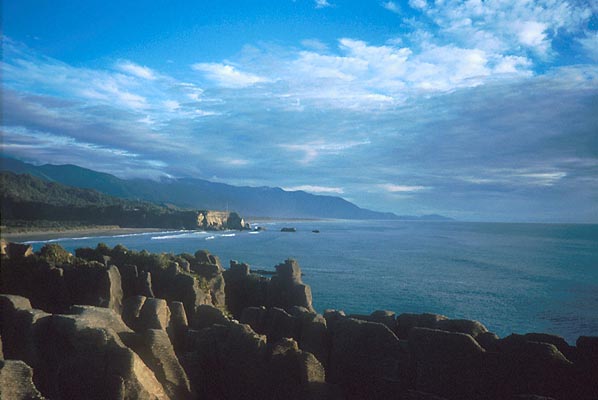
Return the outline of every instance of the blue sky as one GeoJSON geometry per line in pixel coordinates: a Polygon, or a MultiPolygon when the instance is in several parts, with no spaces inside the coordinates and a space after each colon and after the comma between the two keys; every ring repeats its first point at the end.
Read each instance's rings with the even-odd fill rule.
{"type": "Polygon", "coordinates": [[[370,1],[296,0],[225,2],[170,1],[139,2],[19,0],[2,2],[2,152],[7,155],[35,163],[71,163],[125,177],[196,177],[239,185],[270,186],[341,196],[363,207],[403,214],[439,213],[464,220],[598,222],[598,5],[597,1],[451,0],[370,1]]]}

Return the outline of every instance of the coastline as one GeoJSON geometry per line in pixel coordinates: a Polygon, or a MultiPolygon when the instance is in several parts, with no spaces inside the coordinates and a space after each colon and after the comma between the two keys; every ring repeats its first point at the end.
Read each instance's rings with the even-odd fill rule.
{"type": "Polygon", "coordinates": [[[23,232],[14,232],[10,233],[0,232],[0,237],[6,241],[21,242],[50,240],[64,238],[71,238],[109,236],[155,232],[161,232],[167,230],[163,228],[122,228],[118,226],[98,226],[96,227],[87,227],[58,230],[39,230],[23,232]]]}

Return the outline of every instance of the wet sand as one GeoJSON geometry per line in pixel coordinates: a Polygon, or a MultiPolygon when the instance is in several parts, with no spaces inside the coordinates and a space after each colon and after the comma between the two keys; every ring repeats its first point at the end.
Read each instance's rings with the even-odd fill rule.
{"type": "Polygon", "coordinates": [[[17,242],[38,241],[65,238],[92,237],[99,236],[109,236],[140,233],[151,232],[160,232],[167,229],[161,228],[121,228],[117,226],[97,226],[99,227],[75,229],[33,231],[13,233],[7,233],[1,232],[0,236],[7,241],[17,242]]]}

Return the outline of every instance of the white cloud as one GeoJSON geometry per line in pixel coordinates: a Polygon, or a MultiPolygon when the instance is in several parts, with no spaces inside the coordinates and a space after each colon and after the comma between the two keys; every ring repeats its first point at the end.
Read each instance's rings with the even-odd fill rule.
{"type": "Polygon", "coordinates": [[[387,1],[382,3],[382,7],[394,13],[399,14],[401,13],[401,9],[400,8],[395,2],[391,1],[387,1]]]}
{"type": "Polygon", "coordinates": [[[578,39],[578,41],[586,52],[589,57],[598,63],[598,31],[590,32],[589,31],[585,33],[584,37],[578,39]]]}
{"type": "Polygon", "coordinates": [[[592,11],[587,3],[558,0],[488,0],[484,1],[476,0],[463,1],[459,0],[444,0],[429,3],[423,12],[433,21],[433,25],[424,25],[423,29],[438,31],[435,35],[438,41],[448,41],[459,44],[464,47],[476,48],[491,52],[500,52],[503,56],[512,55],[524,55],[531,50],[539,56],[544,57],[552,52],[552,41],[560,35],[575,34],[581,32],[592,15],[592,11]]]}
{"type": "Polygon", "coordinates": [[[315,0],[315,7],[319,9],[319,8],[323,8],[332,7],[332,3],[331,5],[327,0],[315,0]]]}
{"type": "Polygon", "coordinates": [[[389,183],[385,184],[382,184],[378,185],[378,187],[388,192],[395,193],[407,193],[416,192],[424,190],[429,188],[422,186],[399,185],[398,185],[389,183]]]}
{"type": "Polygon", "coordinates": [[[413,8],[422,10],[428,7],[427,2],[426,0],[409,0],[409,5],[413,8]]]}
{"type": "Polygon", "coordinates": [[[547,24],[534,21],[525,21],[517,24],[517,33],[520,43],[526,46],[533,48],[541,53],[545,53],[548,50],[549,44],[547,40],[547,35],[545,32],[547,28],[547,24]]]}
{"type": "Polygon", "coordinates": [[[164,102],[163,100],[163,105],[166,110],[170,112],[173,112],[180,108],[180,103],[174,100],[165,100],[164,102]]]}
{"type": "Polygon", "coordinates": [[[224,157],[225,158],[220,158],[218,161],[223,164],[233,167],[241,167],[249,165],[250,163],[248,160],[240,158],[224,157]]]}
{"type": "Polygon", "coordinates": [[[156,79],[156,75],[153,70],[147,67],[136,64],[130,61],[122,61],[117,64],[117,69],[127,73],[143,79],[152,80],[156,79]]]}
{"type": "MultiPolygon", "coordinates": [[[[508,73],[519,73],[526,74],[532,64],[530,60],[526,57],[514,56],[506,56],[498,59],[492,71],[499,74],[508,73]]],[[[531,74],[531,71],[528,73],[531,74]]]]}
{"type": "Polygon", "coordinates": [[[299,161],[303,164],[309,164],[321,155],[336,155],[340,154],[344,151],[357,146],[367,145],[371,143],[369,140],[338,142],[324,142],[323,139],[306,143],[298,144],[286,144],[280,145],[280,147],[290,151],[303,152],[305,156],[299,161]]]}
{"type": "Polygon", "coordinates": [[[473,176],[462,176],[458,178],[466,182],[482,185],[487,184],[494,184],[522,186],[553,186],[568,175],[565,171],[553,170],[545,170],[534,168],[502,168],[498,169],[492,169],[481,171],[479,175],[473,176]]]}
{"type": "Polygon", "coordinates": [[[343,188],[339,187],[318,186],[316,185],[298,185],[300,186],[285,187],[281,188],[286,191],[302,191],[321,194],[321,193],[334,194],[343,194],[344,192],[343,188]]]}
{"type": "Polygon", "coordinates": [[[302,46],[306,48],[320,52],[325,52],[328,50],[328,46],[324,43],[321,41],[317,39],[305,39],[301,41],[302,46]]]}
{"type": "Polygon", "coordinates": [[[204,72],[207,78],[226,88],[245,88],[259,83],[268,82],[269,79],[247,72],[240,71],[231,65],[216,63],[196,63],[191,67],[195,70],[204,72]]]}

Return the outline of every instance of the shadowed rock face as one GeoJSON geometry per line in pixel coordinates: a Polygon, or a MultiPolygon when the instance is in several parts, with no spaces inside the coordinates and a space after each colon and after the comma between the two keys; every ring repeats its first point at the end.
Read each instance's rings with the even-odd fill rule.
{"type": "Polygon", "coordinates": [[[276,266],[276,274],[270,279],[260,276],[251,273],[249,265],[241,264],[231,260],[230,269],[223,273],[226,284],[226,302],[228,308],[235,318],[240,318],[243,310],[248,307],[257,307],[261,306],[276,307],[289,311],[293,306],[299,306],[313,312],[311,289],[308,285],[303,284],[301,277],[301,270],[297,261],[288,259],[283,263],[276,266]]]}
{"type": "Polygon", "coordinates": [[[329,362],[329,380],[340,385],[346,399],[358,399],[367,398],[382,399],[389,398],[395,392],[409,386],[408,369],[409,358],[408,353],[404,350],[395,334],[382,324],[358,320],[350,318],[340,318],[331,327],[331,346],[329,362]]]}
{"type": "Polygon", "coordinates": [[[413,328],[409,334],[409,349],[415,364],[416,372],[416,387],[425,392],[446,395],[451,398],[467,399],[480,397],[483,392],[481,385],[483,381],[482,371],[483,358],[485,351],[470,335],[425,328],[413,328]]]}
{"type": "Polygon", "coordinates": [[[189,330],[186,353],[183,357],[185,366],[192,380],[197,383],[198,394],[200,398],[213,399],[330,399],[334,389],[326,384],[324,369],[317,359],[311,354],[300,350],[293,339],[284,339],[269,346],[265,336],[257,334],[248,326],[234,322],[229,322],[223,325],[217,324],[199,331],[189,330]]]}

